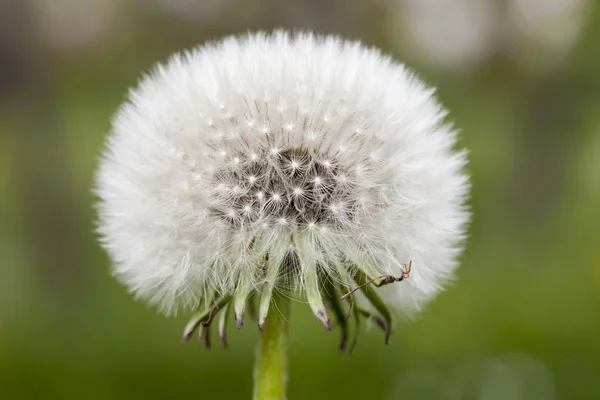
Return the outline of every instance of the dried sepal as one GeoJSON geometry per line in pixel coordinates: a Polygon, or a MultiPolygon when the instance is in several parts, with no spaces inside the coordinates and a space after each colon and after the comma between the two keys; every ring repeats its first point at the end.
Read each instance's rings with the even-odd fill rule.
{"type": "Polygon", "coordinates": [[[370,280],[364,272],[358,267],[353,278],[361,291],[371,304],[377,311],[381,315],[383,323],[383,328],[385,332],[385,343],[389,345],[389,341],[392,331],[392,316],[389,309],[381,298],[376,292],[374,288],[371,288],[369,284],[370,280]]]}
{"type": "Polygon", "coordinates": [[[334,316],[337,324],[340,330],[340,343],[339,348],[341,352],[347,349],[348,330],[349,326],[347,317],[340,300],[339,293],[338,284],[329,280],[327,280],[323,288],[323,296],[330,310],[332,310],[334,316]]]}

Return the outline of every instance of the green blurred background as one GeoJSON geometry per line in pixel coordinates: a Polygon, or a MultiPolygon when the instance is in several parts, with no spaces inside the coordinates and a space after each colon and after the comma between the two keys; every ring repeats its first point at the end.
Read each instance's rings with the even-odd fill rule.
{"type": "Polygon", "coordinates": [[[474,218],[469,243],[456,284],[437,298],[415,321],[397,326],[391,345],[386,347],[378,329],[365,330],[354,356],[337,352],[337,332],[326,333],[304,305],[294,306],[292,318],[290,399],[448,399],[507,400],[600,399],[600,1],[592,0],[0,0],[0,399],[76,399],[250,398],[254,347],[258,334],[252,326],[231,332],[230,349],[205,349],[197,343],[178,343],[185,316],[169,320],[135,300],[109,275],[109,263],[94,236],[94,196],[89,192],[98,157],[112,114],[142,71],[171,53],[226,34],[283,26],[340,34],[378,46],[415,68],[438,92],[462,132],[461,145],[469,148],[474,218]]]}

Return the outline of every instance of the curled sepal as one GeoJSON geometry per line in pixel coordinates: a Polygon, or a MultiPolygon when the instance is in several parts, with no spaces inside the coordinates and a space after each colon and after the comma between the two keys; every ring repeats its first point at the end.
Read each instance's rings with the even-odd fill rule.
{"type": "Polygon", "coordinates": [[[218,323],[218,337],[220,341],[224,348],[228,348],[227,336],[226,334],[227,324],[229,320],[231,305],[229,302],[224,308],[224,310],[220,313],[218,323]]]}
{"type": "Polygon", "coordinates": [[[355,299],[352,295],[350,298],[351,301],[350,306],[350,311],[354,317],[354,333],[352,341],[349,347],[349,353],[353,353],[356,346],[358,342],[360,331],[360,326],[361,326],[360,322],[361,320],[360,315],[360,311],[358,307],[355,303],[355,299]]]}
{"type": "Polygon", "coordinates": [[[383,330],[386,335],[386,344],[388,344],[389,337],[388,336],[388,325],[386,321],[380,316],[367,310],[360,308],[356,307],[358,314],[364,317],[368,320],[372,322],[376,325],[383,330]]]}
{"type": "Polygon", "coordinates": [[[340,300],[336,284],[329,281],[327,281],[323,288],[323,294],[330,309],[332,310],[340,330],[340,344],[339,349],[342,351],[346,350],[348,334],[348,321],[340,300]]]}
{"type": "Polygon", "coordinates": [[[392,317],[389,310],[383,301],[376,292],[369,284],[371,281],[363,271],[359,268],[356,272],[354,279],[360,289],[372,305],[382,317],[383,325],[382,327],[385,333],[385,343],[389,344],[390,337],[392,332],[392,317]]]}
{"type": "MultiPolygon", "coordinates": [[[[348,348],[348,352],[351,354],[353,353],[358,341],[360,333],[361,321],[361,313],[356,302],[355,295],[354,297],[355,290],[353,290],[341,297],[341,300],[346,300],[350,303],[347,311],[345,315],[346,320],[350,320],[351,317],[353,317],[354,325],[353,335],[352,340],[348,348]]],[[[349,284],[345,285],[349,287],[349,284]]]]}
{"type": "Polygon", "coordinates": [[[216,301],[213,305],[202,310],[194,314],[186,325],[184,329],[183,335],[181,340],[186,341],[190,339],[196,329],[201,325],[207,328],[209,327],[214,317],[231,299],[231,295],[224,295],[216,301]]]}

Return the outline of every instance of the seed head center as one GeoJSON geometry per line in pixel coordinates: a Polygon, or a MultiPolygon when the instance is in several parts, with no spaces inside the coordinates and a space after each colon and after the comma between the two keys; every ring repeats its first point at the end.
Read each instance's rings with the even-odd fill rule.
{"type": "Polygon", "coordinates": [[[355,195],[350,189],[350,171],[343,171],[335,157],[322,157],[302,149],[278,149],[270,148],[248,154],[237,153],[229,155],[230,162],[215,172],[212,179],[212,202],[211,213],[221,219],[233,228],[238,228],[243,225],[262,224],[286,226],[298,225],[309,227],[340,224],[344,221],[351,221],[354,215],[355,195]]]}

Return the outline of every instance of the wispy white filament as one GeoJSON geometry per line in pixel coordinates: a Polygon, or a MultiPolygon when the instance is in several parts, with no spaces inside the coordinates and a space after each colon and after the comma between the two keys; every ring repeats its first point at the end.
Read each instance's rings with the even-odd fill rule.
{"type": "Polygon", "coordinates": [[[358,266],[370,275],[399,275],[402,264],[413,261],[411,278],[386,290],[390,307],[415,308],[435,295],[453,274],[468,218],[464,203],[469,181],[464,173],[465,153],[454,151],[455,131],[443,121],[447,113],[433,97],[433,92],[404,67],[373,49],[337,38],[277,33],[230,37],[175,56],[145,77],[116,115],[97,177],[101,236],[114,262],[114,274],[136,294],[168,313],[195,306],[201,298],[215,291],[234,294],[267,285],[283,285],[297,275],[301,288],[314,291],[315,270],[337,277],[358,266]]]}

